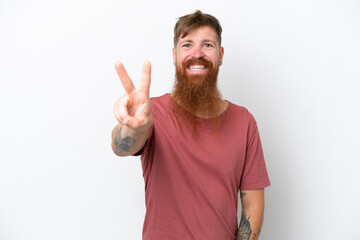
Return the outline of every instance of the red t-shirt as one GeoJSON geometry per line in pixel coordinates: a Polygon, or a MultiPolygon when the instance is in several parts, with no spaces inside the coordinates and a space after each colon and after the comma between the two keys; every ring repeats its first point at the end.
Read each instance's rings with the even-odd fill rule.
{"type": "Polygon", "coordinates": [[[195,139],[190,131],[183,124],[181,128],[170,106],[170,93],[163,96],[151,99],[151,108],[154,118],[153,124],[149,129],[149,138],[142,152],[141,159],[145,188],[146,214],[143,229],[143,240],[204,240],[235,240],[238,227],[237,222],[238,191],[260,189],[270,185],[256,122],[252,115],[244,108],[228,102],[228,109],[223,113],[224,120],[215,136],[206,121],[198,119],[198,134],[195,139]]]}

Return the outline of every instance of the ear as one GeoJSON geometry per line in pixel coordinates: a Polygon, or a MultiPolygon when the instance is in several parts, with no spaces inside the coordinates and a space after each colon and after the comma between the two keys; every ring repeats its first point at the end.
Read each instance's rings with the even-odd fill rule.
{"type": "Polygon", "coordinates": [[[224,50],[224,48],[222,47],[220,47],[220,51],[219,62],[223,62],[224,50]]]}
{"type": "Polygon", "coordinates": [[[173,62],[176,62],[176,49],[174,46],[173,51],[173,62]]]}

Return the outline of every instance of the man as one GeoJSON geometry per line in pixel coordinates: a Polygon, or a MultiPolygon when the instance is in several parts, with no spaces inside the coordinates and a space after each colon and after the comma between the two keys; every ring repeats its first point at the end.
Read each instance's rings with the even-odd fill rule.
{"type": "Polygon", "coordinates": [[[216,85],[219,68],[223,60],[224,50],[221,46],[221,35],[222,29],[217,19],[213,16],[197,11],[195,13],[180,17],[174,28],[174,39],[173,58],[176,70],[176,79],[173,93],[150,99],[149,94],[151,69],[149,61],[144,64],[140,87],[136,90],[122,63],[117,62],[115,66],[126,93],[114,106],[114,113],[119,123],[112,131],[112,149],[118,156],[140,155],[145,185],[146,213],[143,229],[143,240],[179,239],[184,240],[203,239],[212,240],[258,239],[263,219],[264,205],[264,188],[270,185],[266,169],[260,140],[256,123],[252,115],[244,108],[222,99],[216,85]],[[240,193],[242,209],[240,225],[237,225],[238,190],[240,193]]]}

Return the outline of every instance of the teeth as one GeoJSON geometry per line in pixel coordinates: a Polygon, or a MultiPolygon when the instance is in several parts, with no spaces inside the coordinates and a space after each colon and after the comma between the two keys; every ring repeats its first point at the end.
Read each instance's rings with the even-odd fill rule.
{"type": "Polygon", "coordinates": [[[196,70],[200,69],[204,69],[206,68],[202,65],[193,65],[188,67],[190,68],[188,69],[196,70]]]}

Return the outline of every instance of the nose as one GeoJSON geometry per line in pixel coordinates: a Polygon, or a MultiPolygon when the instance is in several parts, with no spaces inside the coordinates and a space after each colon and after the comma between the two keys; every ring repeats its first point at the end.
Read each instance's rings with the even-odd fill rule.
{"type": "Polygon", "coordinates": [[[205,56],[204,52],[202,50],[201,46],[198,46],[194,48],[192,53],[192,57],[197,58],[197,59],[201,58],[205,56]]]}

